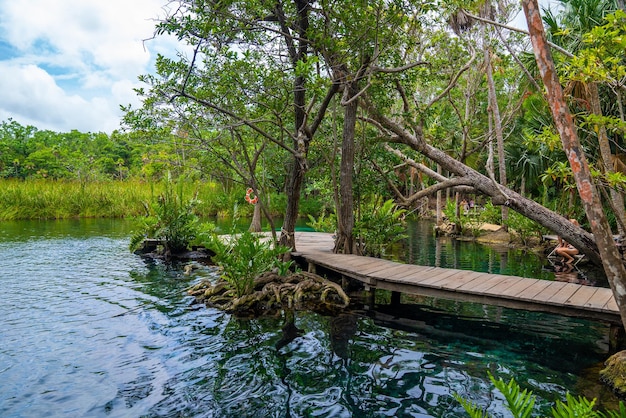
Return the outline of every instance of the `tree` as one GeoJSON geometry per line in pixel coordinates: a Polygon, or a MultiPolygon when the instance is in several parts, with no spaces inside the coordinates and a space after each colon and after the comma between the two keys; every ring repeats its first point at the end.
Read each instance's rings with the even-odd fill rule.
{"type": "Polygon", "coordinates": [[[294,233],[301,193],[308,166],[307,157],[310,143],[338,86],[317,75],[308,37],[311,4],[305,0],[282,1],[263,3],[245,1],[203,2],[180,0],[177,7],[157,26],[156,34],[174,34],[192,49],[190,58],[180,55],[175,59],[160,57],[157,62],[158,76],[143,76],[142,80],[150,86],[150,91],[138,90],[139,94],[144,96],[144,107],[157,106],[172,120],[180,120],[172,105],[188,116],[200,109],[207,128],[216,131],[244,126],[257,135],[288,152],[292,157],[285,185],[287,204],[280,240],[281,244],[295,249],[294,233]]]}
{"type": "MultiPolygon", "coordinates": [[[[568,90],[573,91],[575,98],[584,101],[581,111],[589,114],[591,119],[589,132],[593,132],[597,136],[598,148],[600,152],[598,168],[609,176],[615,173],[614,164],[615,159],[612,152],[608,132],[604,123],[598,123],[603,119],[602,100],[599,87],[600,82],[608,83],[610,79],[610,74],[617,74],[609,70],[607,78],[607,68],[602,69],[598,68],[597,62],[608,62],[602,59],[602,50],[594,48],[584,39],[588,39],[594,29],[603,25],[605,16],[616,9],[617,5],[614,0],[559,0],[563,10],[556,16],[548,14],[544,21],[548,22],[551,37],[554,41],[573,53],[573,57],[562,65],[565,71],[565,78],[568,82],[568,90]]],[[[609,188],[610,200],[620,233],[624,234],[626,227],[626,216],[624,204],[624,195],[614,188],[609,188]]],[[[611,60],[615,62],[615,56],[611,56],[611,60]]]]}
{"type": "Polygon", "coordinates": [[[626,327],[626,268],[622,261],[614,241],[585,157],[577,135],[575,124],[564,99],[560,82],[558,78],[550,50],[547,43],[538,5],[536,0],[524,0],[523,5],[538,66],[546,89],[551,110],[565,151],[575,176],[578,190],[594,236],[606,275],[618,306],[624,327],[626,327]]]}

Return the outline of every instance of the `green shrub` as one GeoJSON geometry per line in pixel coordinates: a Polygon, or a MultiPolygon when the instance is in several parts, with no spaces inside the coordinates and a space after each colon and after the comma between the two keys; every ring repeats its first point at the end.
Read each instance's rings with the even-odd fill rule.
{"type": "Polygon", "coordinates": [[[165,182],[164,190],[150,205],[146,205],[150,215],[141,219],[138,229],[131,238],[130,251],[136,250],[144,238],[160,239],[163,243],[167,255],[188,250],[191,242],[195,240],[201,228],[198,218],[194,212],[194,208],[197,202],[195,198],[185,201],[183,194],[183,186],[180,182],[176,190],[169,174],[165,182]]]}
{"type": "Polygon", "coordinates": [[[285,273],[291,264],[282,262],[278,257],[289,251],[289,247],[279,246],[273,246],[270,242],[262,241],[259,235],[246,231],[238,236],[234,236],[228,241],[219,241],[215,248],[216,255],[212,258],[223,270],[222,276],[235,292],[238,298],[250,294],[253,290],[255,277],[278,266],[279,272],[285,273]]]}
{"type": "Polygon", "coordinates": [[[541,238],[542,227],[534,221],[514,211],[510,211],[507,223],[510,230],[515,232],[524,245],[528,245],[532,237],[541,238]]]}
{"type": "Polygon", "coordinates": [[[389,248],[394,244],[407,237],[403,218],[407,210],[398,208],[394,201],[390,199],[384,202],[381,207],[376,207],[365,211],[365,214],[360,221],[356,222],[354,230],[356,236],[361,245],[362,254],[376,257],[380,257],[384,256],[389,248]]]}
{"type": "Polygon", "coordinates": [[[335,213],[326,214],[324,211],[316,220],[311,214],[307,215],[309,219],[308,225],[316,231],[321,232],[327,232],[331,233],[336,231],[337,227],[337,218],[335,213]]]}

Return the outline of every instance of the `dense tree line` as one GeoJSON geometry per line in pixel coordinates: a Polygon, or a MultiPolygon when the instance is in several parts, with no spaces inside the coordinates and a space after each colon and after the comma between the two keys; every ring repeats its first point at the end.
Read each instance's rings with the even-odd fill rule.
{"type": "Polygon", "coordinates": [[[180,139],[167,134],[158,134],[152,131],[150,136],[145,136],[138,132],[127,132],[115,131],[111,134],[73,131],[69,132],[56,132],[48,130],[40,130],[33,126],[24,126],[14,120],[10,119],[0,123],[0,178],[11,179],[65,179],[86,181],[103,180],[125,180],[129,178],[143,178],[158,181],[168,171],[178,175],[190,175],[199,176],[203,173],[199,170],[202,154],[180,139]]]}
{"type": "MultiPolygon", "coordinates": [[[[528,29],[536,38],[548,36],[542,50],[532,51],[528,36],[505,25],[521,9],[518,2],[390,1],[358,2],[260,1],[233,0],[224,2],[182,0],[170,3],[170,12],[157,26],[156,35],[174,34],[189,53],[158,58],[157,73],[141,77],[147,87],[138,91],[144,102],[142,109],[127,109],[126,124],[149,131],[164,129],[205,147],[244,183],[261,195],[261,208],[265,207],[263,188],[282,186],[288,200],[280,242],[294,248],[293,231],[303,190],[315,180],[323,180],[338,218],[336,252],[358,252],[352,229],[363,205],[377,195],[393,196],[399,204],[415,211],[422,199],[443,191],[454,194],[471,193],[502,206],[502,221],[506,226],[509,208],[566,238],[597,263],[602,257],[590,232],[572,226],[566,218],[589,216],[588,206],[580,203],[580,171],[571,154],[586,156],[600,197],[594,198],[615,228],[624,229],[622,155],[624,124],[622,94],[624,75],[623,43],[626,19],[620,2],[605,0],[561,0],[559,13],[544,12],[544,23],[528,29]],[[554,103],[547,100],[543,69],[553,67],[565,92],[565,98],[578,132],[574,148],[566,148],[562,124],[553,122],[554,103]],[[267,173],[268,163],[283,170],[283,181],[272,182],[267,173]],[[545,59],[546,45],[553,50],[545,59]],[[320,162],[321,172],[312,170],[320,162]]],[[[593,230],[598,220],[591,217],[587,220],[593,230]]],[[[524,9],[537,3],[524,0],[524,9]]]]}
{"type": "MultiPolygon", "coordinates": [[[[359,2],[260,1],[232,0],[223,2],[180,0],[169,3],[169,14],[156,26],[156,35],[175,34],[187,52],[174,57],[158,56],[156,74],[140,76],[147,86],[137,91],[144,103],[140,109],[125,109],[124,130],[110,135],[40,131],[8,120],[0,128],[0,176],[22,178],[157,178],[167,171],[249,187],[260,198],[258,208],[271,223],[268,196],[283,191],[287,201],[280,243],[294,248],[293,232],[303,194],[317,194],[337,217],[337,252],[360,252],[352,229],[361,215],[391,197],[410,212],[420,210],[426,198],[445,192],[451,200],[468,193],[501,206],[502,223],[508,226],[508,208],[565,237],[598,264],[602,257],[590,232],[572,226],[568,218],[585,218],[585,200],[580,198],[580,171],[563,150],[563,127],[553,117],[554,103],[547,101],[539,52],[533,53],[528,35],[505,24],[521,9],[517,2],[391,1],[359,2]]],[[[561,0],[558,12],[544,11],[541,29],[552,52],[545,63],[553,65],[576,131],[576,146],[567,151],[585,157],[601,208],[615,232],[624,233],[624,133],[626,126],[623,105],[626,68],[623,57],[626,17],[619,0],[561,0]]],[[[596,218],[582,223],[593,228],[596,218]]]]}

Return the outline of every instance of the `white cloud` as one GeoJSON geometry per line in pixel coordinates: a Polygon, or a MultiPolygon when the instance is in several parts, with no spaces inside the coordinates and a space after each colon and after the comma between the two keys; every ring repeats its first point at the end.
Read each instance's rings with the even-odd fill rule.
{"type": "Polygon", "coordinates": [[[137,75],[151,72],[156,55],[152,50],[170,54],[178,45],[170,38],[162,37],[144,44],[143,40],[152,37],[156,18],[162,17],[164,0],[34,0],[0,0],[0,41],[6,48],[0,48],[0,88],[3,93],[0,99],[0,121],[10,117],[23,124],[31,124],[41,129],[95,131],[109,132],[118,128],[121,115],[119,104],[139,103],[132,89],[138,86],[137,75]],[[2,50],[11,52],[2,55],[2,50]]]}
{"type": "Polygon", "coordinates": [[[3,94],[0,104],[0,120],[5,120],[10,117],[22,124],[31,124],[41,129],[49,129],[57,131],[68,131],[74,129],[82,131],[105,131],[109,132],[118,127],[119,123],[119,117],[106,98],[99,97],[85,98],[75,94],[68,94],[56,84],[55,80],[47,73],[39,67],[33,65],[17,66],[0,62],[0,73],[12,75],[8,77],[0,77],[0,90],[3,94]]]}

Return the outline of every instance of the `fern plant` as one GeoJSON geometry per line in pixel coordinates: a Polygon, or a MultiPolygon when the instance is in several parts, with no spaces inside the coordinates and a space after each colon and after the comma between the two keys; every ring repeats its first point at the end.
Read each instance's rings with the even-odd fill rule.
{"type": "Polygon", "coordinates": [[[129,247],[133,251],[139,247],[145,238],[152,238],[162,240],[167,255],[187,250],[191,242],[195,239],[199,229],[199,221],[194,212],[197,201],[196,199],[184,200],[182,182],[176,189],[169,173],[166,178],[164,191],[150,205],[146,205],[149,215],[141,219],[137,228],[131,239],[129,247]]]}
{"type": "Polygon", "coordinates": [[[238,298],[252,293],[254,286],[254,279],[259,275],[277,266],[282,273],[291,266],[279,260],[279,256],[290,250],[286,246],[273,246],[269,242],[265,242],[256,234],[247,231],[229,241],[223,241],[215,246],[216,254],[213,259],[223,270],[222,276],[235,292],[238,298]]]}
{"type": "MultiPolygon", "coordinates": [[[[619,403],[619,411],[611,411],[603,412],[595,409],[595,399],[589,400],[583,397],[575,397],[568,393],[566,393],[566,402],[557,399],[554,407],[550,408],[553,418],[626,418],[626,408],[622,402],[619,403]]],[[[507,407],[514,418],[529,418],[538,415],[533,415],[536,396],[526,389],[522,390],[515,380],[511,379],[508,383],[501,378],[496,379],[492,374],[488,372],[488,376],[495,387],[505,398],[507,407]]],[[[479,406],[463,398],[458,394],[454,394],[455,399],[460,403],[471,418],[489,418],[493,416],[479,406]]]]}
{"type": "Polygon", "coordinates": [[[385,255],[390,246],[406,237],[404,218],[407,210],[398,208],[391,198],[383,203],[380,207],[374,208],[366,213],[360,221],[356,222],[354,230],[357,237],[362,244],[362,254],[376,257],[381,257],[385,255]]]}

